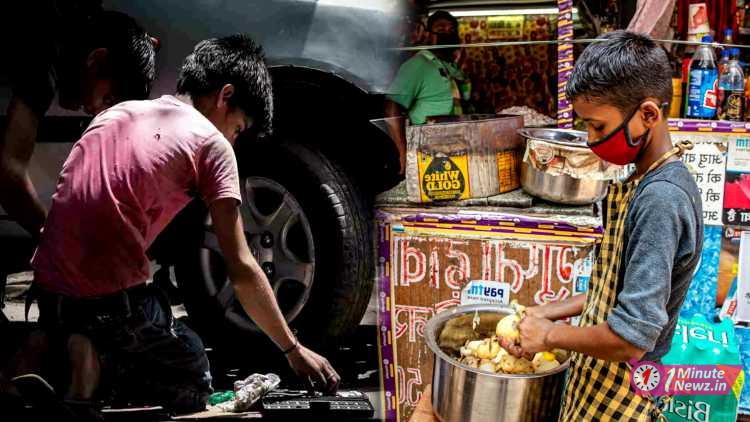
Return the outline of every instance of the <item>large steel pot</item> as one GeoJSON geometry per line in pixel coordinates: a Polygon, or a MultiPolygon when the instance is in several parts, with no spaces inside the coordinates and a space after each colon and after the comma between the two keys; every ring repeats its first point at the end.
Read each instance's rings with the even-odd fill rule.
{"type": "MultiPolygon", "coordinates": [[[[539,169],[529,162],[529,152],[530,144],[527,143],[527,151],[521,166],[521,185],[523,190],[534,196],[556,203],[575,205],[591,204],[600,200],[606,193],[609,181],[602,178],[588,177],[576,177],[563,173],[554,173],[539,169]]],[[[532,129],[526,128],[518,131],[527,141],[531,140],[538,144],[548,144],[551,151],[579,149],[581,154],[590,154],[591,159],[601,160],[586,146],[586,134],[582,132],[552,129],[532,129]]],[[[549,159],[555,159],[554,155],[549,159]]]]}
{"type": "Polygon", "coordinates": [[[492,374],[461,364],[438,346],[438,338],[448,320],[468,314],[472,315],[476,312],[483,313],[497,314],[501,317],[511,313],[510,309],[493,305],[470,305],[455,307],[436,315],[426,323],[425,336],[428,345],[434,354],[434,367],[432,389],[432,404],[435,415],[443,422],[500,422],[551,421],[556,420],[559,412],[565,372],[568,366],[567,361],[554,370],[546,373],[524,375],[492,374]]]}

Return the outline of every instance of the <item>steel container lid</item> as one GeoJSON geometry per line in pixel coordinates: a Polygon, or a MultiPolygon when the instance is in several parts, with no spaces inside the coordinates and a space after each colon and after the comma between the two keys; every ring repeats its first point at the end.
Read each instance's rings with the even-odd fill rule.
{"type": "Polygon", "coordinates": [[[519,134],[528,140],[541,141],[568,147],[577,148],[583,148],[588,149],[587,142],[587,137],[584,132],[561,129],[539,128],[523,128],[518,130],[519,134]]]}

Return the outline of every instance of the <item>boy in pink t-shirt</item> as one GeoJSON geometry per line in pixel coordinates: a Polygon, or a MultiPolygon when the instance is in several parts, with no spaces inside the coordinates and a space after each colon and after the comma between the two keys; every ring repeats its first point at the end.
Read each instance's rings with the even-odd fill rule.
{"type": "Polygon", "coordinates": [[[235,291],[246,312],[284,352],[296,373],[321,381],[333,391],[340,378],[327,360],[299,344],[286,324],[264,274],[248,250],[239,211],[241,201],[238,170],[232,146],[239,133],[253,125],[260,125],[262,131],[270,128],[272,105],[270,78],[260,48],[247,37],[238,35],[200,42],[184,63],[178,80],[177,95],[122,103],[98,115],[72,150],[62,170],[53,201],[32,265],[39,293],[40,325],[54,336],[66,336],[74,371],[70,396],[75,399],[91,399],[100,373],[95,352],[112,356],[143,373],[143,394],[180,413],[204,408],[211,389],[208,361],[200,338],[173,317],[157,289],[145,284],[150,272],[146,250],[162,230],[195,195],[207,204],[235,291]]]}

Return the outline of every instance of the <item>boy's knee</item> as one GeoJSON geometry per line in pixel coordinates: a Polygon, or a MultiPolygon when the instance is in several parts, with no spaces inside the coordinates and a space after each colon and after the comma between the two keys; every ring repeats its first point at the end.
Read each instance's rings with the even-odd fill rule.
{"type": "Polygon", "coordinates": [[[98,362],[98,356],[95,348],[92,342],[89,338],[79,334],[72,334],[68,340],[67,345],[68,352],[70,359],[74,366],[95,366],[98,362]]]}
{"type": "Polygon", "coordinates": [[[89,338],[85,336],[78,334],[72,334],[69,338],[67,344],[68,349],[69,353],[74,354],[90,354],[94,353],[94,348],[93,344],[89,338]]]}

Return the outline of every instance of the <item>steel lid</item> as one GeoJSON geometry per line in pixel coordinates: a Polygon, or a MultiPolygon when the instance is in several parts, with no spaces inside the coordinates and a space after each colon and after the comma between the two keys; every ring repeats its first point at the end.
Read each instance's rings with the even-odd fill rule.
{"type": "Polygon", "coordinates": [[[566,129],[534,128],[524,128],[518,129],[518,133],[525,138],[531,140],[547,142],[568,147],[587,148],[587,137],[584,132],[574,131],[566,129]]]}

